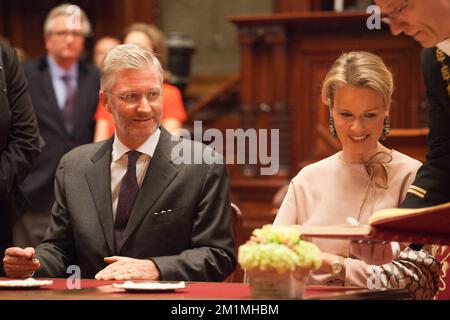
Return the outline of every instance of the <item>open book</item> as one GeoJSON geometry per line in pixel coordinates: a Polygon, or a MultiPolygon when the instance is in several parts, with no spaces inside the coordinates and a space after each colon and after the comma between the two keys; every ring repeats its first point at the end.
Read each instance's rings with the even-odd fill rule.
{"type": "Polygon", "coordinates": [[[450,202],[440,205],[416,209],[408,209],[398,208],[386,209],[375,212],[369,219],[369,225],[359,225],[309,226],[297,225],[303,237],[333,238],[357,240],[377,240],[396,241],[420,243],[450,244],[450,202]]]}

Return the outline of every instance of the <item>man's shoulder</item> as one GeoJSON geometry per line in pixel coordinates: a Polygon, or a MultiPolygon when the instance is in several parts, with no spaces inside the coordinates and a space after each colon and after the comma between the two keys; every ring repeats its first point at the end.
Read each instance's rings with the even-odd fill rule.
{"type": "Polygon", "coordinates": [[[48,68],[48,67],[45,55],[34,59],[27,59],[22,65],[23,71],[24,69],[25,74],[30,75],[38,73],[48,68]]]}
{"type": "Polygon", "coordinates": [[[434,47],[430,47],[432,48],[424,48],[422,51],[422,64],[424,67],[425,68],[430,65],[437,65],[438,63],[436,59],[436,48],[434,47]]]}
{"type": "Polygon", "coordinates": [[[45,54],[44,56],[40,56],[36,58],[28,59],[23,63],[23,67],[26,68],[35,68],[48,65],[47,62],[45,54]]]}
{"type": "Polygon", "coordinates": [[[0,50],[2,57],[3,63],[5,66],[8,62],[8,61],[12,59],[14,54],[14,49],[8,46],[1,43],[0,44],[0,50]]]}
{"type": "Polygon", "coordinates": [[[100,73],[97,67],[96,67],[92,64],[86,61],[80,60],[79,61],[79,65],[80,71],[86,74],[88,74],[98,78],[100,73]]]}
{"type": "Polygon", "coordinates": [[[108,144],[111,144],[110,140],[106,140],[99,142],[86,144],[76,147],[65,154],[61,159],[61,163],[68,164],[74,164],[81,165],[92,162],[92,158],[98,153],[102,151],[107,152],[108,144]]]}
{"type": "Polygon", "coordinates": [[[9,46],[0,43],[0,66],[4,67],[7,84],[9,84],[8,79],[17,75],[15,74],[11,74],[18,68],[16,68],[18,61],[16,56],[15,55],[15,49],[14,49],[9,46]]]}

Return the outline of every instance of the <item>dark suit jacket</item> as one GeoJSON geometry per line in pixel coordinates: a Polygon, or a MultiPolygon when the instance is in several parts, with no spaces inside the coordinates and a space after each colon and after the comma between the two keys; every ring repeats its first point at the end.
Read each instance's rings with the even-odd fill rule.
{"type": "Polygon", "coordinates": [[[96,68],[80,61],[79,63],[78,84],[74,115],[76,119],[73,133],[67,132],[64,126],[62,111],[59,109],[50,76],[46,56],[36,60],[30,61],[24,64],[24,71],[29,83],[29,88],[41,134],[46,144],[32,172],[24,182],[22,187],[32,204],[31,210],[45,212],[50,210],[54,200],[54,191],[53,186],[56,168],[62,156],[71,149],[80,145],[92,142],[94,133],[95,125],[94,115],[97,109],[99,86],[99,74],[96,68]]]}
{"type": "MultiPolygon", "coordinates": [[[[118,255],[142,259],[150,258],[157,264],[163,280],[223,281],[234,269],[235,265],[234,243],[231,228],[231,216],[228,173],[224,164],[175,164],[171,159],[172,151],[178,142],[182,146],[196,147],[212,149],[196,142],[184,139],[172,142],[170,133],[163,129],[161,135],[124,233],[124,243],[118,255]]],[[[106,267],[103,258],[114,255],[114,239],[110,176],[112,139],[105,142],[85,145],[75,149],[64,156],[57,170],[55,187],[56,201],[52,211],[51,223],[44,240],[35,250],[43,267],[36,272],[36,276],[45,277],[67,277],[66,266],[74,264],[80,266],[82,278],[93,278],[97,272],[106,267]]]]}
{"type": "Polygon", "coordinates": [[[25,200],[18,186],[28,173],[40,152],[42,142],[41,142],[26,80],[19,64],[15,50],[0,44],[1,57],[3,62],[0,71],[0,268],[5,247],[11,246],[11,231],[13,222],[21,210],[25,200]]]}
{"type": "MultiPolygon", "coordinates": [[[[428,139],[429,151],[427,155],[427,160],[419,170],[413,185],[425,190],[426,192],[423,198],[409,191],[401,207],[408,207],[412,208],[430,206],[450,201],[450,99],[447,89],[447,84],[443,79],[440,71],[441,65],[436,58],[436,48],[424,49],[422,57],[423,71],[430,108],[429,113],[429,132],[428,139]]],[[[446,63],[450,68],[450,58],[446,56],[446,63]]]]}

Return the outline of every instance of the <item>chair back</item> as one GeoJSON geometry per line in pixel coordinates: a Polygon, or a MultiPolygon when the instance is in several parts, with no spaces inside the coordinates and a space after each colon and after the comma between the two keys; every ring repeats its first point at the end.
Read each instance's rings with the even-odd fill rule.
{"type": "MultiPolygon", "coordinates": [[[[243,226],[243,222],[242,213],[239,207],[235,204],[231,202],[232,223],[232,227],[235,244],[235,248],[236,260],[238,255],[238,249],[241,243],[242,232],[243,226]]],[[[224,281],[227,282],[243,282],[243,271],[240,267],[238,263],[237,263],[235,271],[224,281]]]]}

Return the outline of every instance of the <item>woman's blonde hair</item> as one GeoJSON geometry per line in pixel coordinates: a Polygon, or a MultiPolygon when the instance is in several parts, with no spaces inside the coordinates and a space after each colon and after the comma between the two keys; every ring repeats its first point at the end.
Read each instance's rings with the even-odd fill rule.
{"type": "Polygon", "coordinates": [[[391,103],[391,98],[393,91],[393,76],[380,57],[372,53],[364,51],[351,51],[353,52],[344,53],[336,60],[331,68],[328,72],[323,83],[321,95],[322,101],[331,108],[333,104],[335,90],[346,85],[358,88],[370,88],[382,95],[387,111],[391,103]]]}

